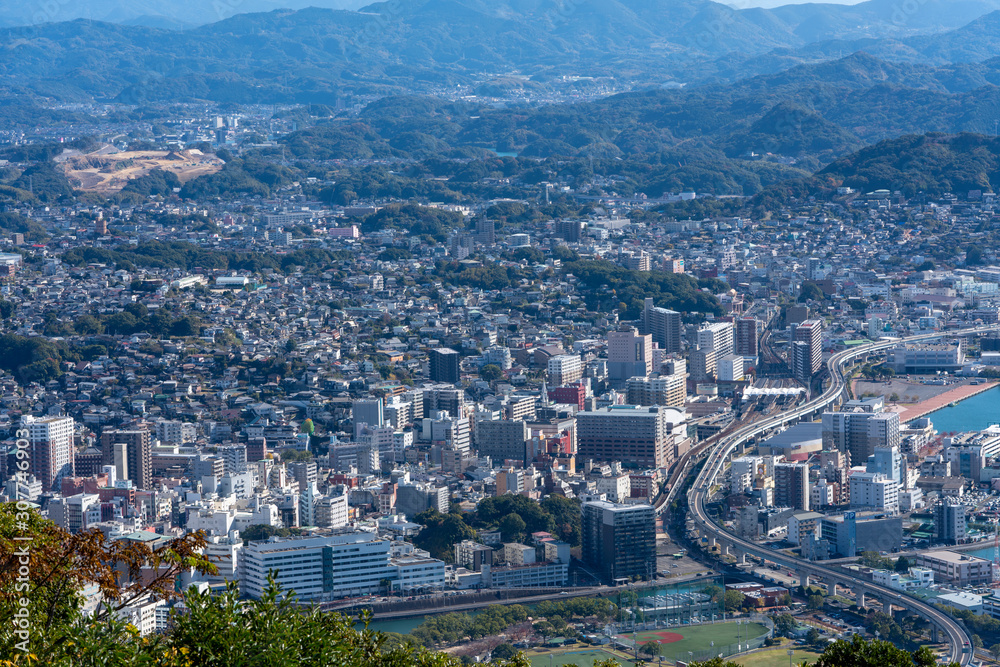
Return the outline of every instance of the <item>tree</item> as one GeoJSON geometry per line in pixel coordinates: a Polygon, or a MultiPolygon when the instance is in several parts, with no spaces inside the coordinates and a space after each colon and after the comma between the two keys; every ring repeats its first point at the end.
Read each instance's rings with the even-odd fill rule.
{"type": "Polygon", "coordinates": [[[300,425],[300,432],[305,434],[312,435],[315,431],[315,427],[313,422],[310,418],[306,418],[300,425]]]}
{"type": "Polygon", "coordinates": [[[458,514],[440,514],[435,508],[416,515],[413,520],[424,527],[414,538],[414,544],[420,548],[430,552],[433,557],[450,562],[454,562],[454,545],[466,539],[475,539],[475,533],[462,519],[458,514]]]}
{"type": "Polygon", "coordinates": [[[824,603],[822,594],[812,594],[807,597],[807,607],[814,610],[822,608],[824,603]]]}
{"type": "Polygon", "coordinates": [[[7,319],[12,316],[16,309],[16,304],[13,302],[1,299],[0,300],[0,319],[7,319]]]}
{"type": "Polygon", "coordinates": [[[816,628],[811,628],[806,635],[806,641],[810,644],[814,645],[818,643],[821,637],[821,632],[816,628]]]}
{"type": "Polygon", "coordinates": [[[499,524],[499,528],[505,541],[512,542],[518,541],[522,539],[526,528],[526,524],[519,514],[513,513],[502,518],[499,524]]]}
{"type": "Polygon", "coordinates": [[[971,640],[973,647],[978,648],[982,648],[983,644],[982,640],[978,634],[971,634],[971,640]]]}
{"type": "MultiPolygon", "coordinates": [[[[829,645],[815,664],[815,667],[932,667],[937,664],[936,656],[925,645],[910,653],[883,639],[868,641],[856,634],[851,641],[839,640],[829,645]]],[[[958,663],[953,663],[947,667],[956,667],[958,663]]]]}
{"type": "Polygon", "coordinates": [[[969,246],[966,252],[966,264],[969,266],[975,266],[983,263],[983,254],[982,249],[978,246],[969,246]]]}
{"type": "Polygon", "coordinates": [[[821,288],[814,282],[807,281],[802,284],[799,295],[797,300],[800,302],[805,302],[810,300],[815,301],[824,301],[825,296],[821,288]]]}
{"type": "Polygon", "coordinates": [[[895,572],[903,573],[908,572],[909,568],[911,565],[909,561],[905,556],[900,556],[896,561],[894,568],[895,572]]]}
{"type": "Polygon", "coordinates": [[[772,618],[775,628],[775,633],[787,637],[791,635],[797,624],[794,617],[788,613],[784,613],[772,618]]]}
{"type": "Polygon", "coordinates": [[[643,654],[651,656],[658,656],[661,651],[661,647],[658,641],[654,640],[650,640],[641,646],[640,650],[643,654]]]}
{"type": "Polygon", "coordinates": [[[1000,642],[991,646],[989,650],[993,657],[995,661],[1000,661],[1000,642]]]}
{"type": "Polygon", "coordinates": [[[740,609],[744,602],[744,595],[738,591],[734,590],[727,590],[724,594],[724,603],[726,611],[736,611],[740,609]]]}
{"type": "Polygon", "coordinates": [[[491,651],[491,656],[493,660],[508,660],[514,658],[517,654],[517,650],[509,643],[506,642],[499,645],[491,651]]]}
{"type": "Polygon", "coordinates": [[[479,373],[481,378],[483,380],[491,383],[502,378],[503,376],[503,372],[501,368],[494,364],[486,364],[481,368],[479,373]]]}

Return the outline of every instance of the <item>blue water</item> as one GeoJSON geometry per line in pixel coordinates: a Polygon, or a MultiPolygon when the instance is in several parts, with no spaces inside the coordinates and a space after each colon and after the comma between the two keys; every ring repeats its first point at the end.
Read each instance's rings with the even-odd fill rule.
{"type": "Polygon", "coordinates": [[[931,420],[938,433],[960,432],[985,429],[992,424],[1000,423],[1000,386],[989,390],[964,400],[953,407],[946,407],[925,416],[931,420]]]}

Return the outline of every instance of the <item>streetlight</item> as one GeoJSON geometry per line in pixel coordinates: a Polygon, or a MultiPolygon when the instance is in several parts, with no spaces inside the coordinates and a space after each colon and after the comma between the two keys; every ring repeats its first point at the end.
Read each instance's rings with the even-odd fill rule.
{"type": "Polygon", "coordinates": [[[792,658],[794,653],[794,649],[788,649],[787,651],[789,658],[789,667],[792,667],[792,658]]]}

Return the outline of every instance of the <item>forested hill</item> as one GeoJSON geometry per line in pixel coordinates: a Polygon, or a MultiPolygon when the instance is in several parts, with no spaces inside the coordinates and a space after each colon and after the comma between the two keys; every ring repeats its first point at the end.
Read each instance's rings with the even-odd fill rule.
{"type": "MultiPolygon", "coordinates": [[[[63,100],[114,99],[128,103],[158,100],[206,99],[222,102],[334,102],[343,93],[375,94],[495,80],[500,89],[511,86],[544,89],[547,82],[565,75],[605,77],[651,85],[688,83],[718,76],[738,80],[756,71],[772,72],[810,61],[833,59],[863,49],[884,59],[939,64],[952,61],[974,63],[1000,54],[1000,12],[1000,0],[927,0],[901,25],[895,25],[892,8],[877,0],[853,7],[810,5],[793,8],[736,10],[709,0],[600,0],[424,0],[378,3],[357,11],[314,8],[231,15],[234,11],[274,5],[268,0],[218,2],[217,22],[186,30],[163,29],[163,21],[142,20],[138,26],[101,22],[99,10],[77,20],[6,29],[0,36],[0,84],[11,93],[25,93],[63,100]]],[[[107,16],[119,16],[128,2],[104,0],[107,16]]],[[[74,15],[68,6],[50,17],[55,20],[74,15]]]]}
{"type": "Polygon", "coordinates": [[[835,195],[838,187],[845,186],[862,193],[883,189],[910,197],[922,193],[934,197],[949,193],[965,197],[970,191],[995,192],[1000,188],[1000,137],[965,133],[956,135],[931,133],[922,135],[910,135],[880,142],[837,160],[810,178],[786,181],[768,188],[751,200],[751,205],[765,209],[788,201],[792,198],[803,199],[810,196],[827,197],[835,195]]]}

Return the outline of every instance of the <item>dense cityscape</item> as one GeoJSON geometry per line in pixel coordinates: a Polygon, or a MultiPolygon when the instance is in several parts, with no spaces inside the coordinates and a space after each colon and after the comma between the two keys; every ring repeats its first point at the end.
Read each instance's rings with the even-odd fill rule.
{"type": "Polygon", "coordinates": [[[615,48],[599,58],[592,7],[570,3],[556,13],[498,7],[482,44],[455,41],[476,8],[299,9],[227,8],[216,18],[165,0],[140,17],[122,7],[90,24],[75,15],[28,20],[0,7],[0,71],[0,619],[0,665],[260,665],[572,667],[779,667],[784,664],[977,667],[1000,660],[1000,207],[1000,142],[995,131],[996,12],[988,0],[936,20],[937,2],[899,22],[868,7],[740,9],[704,2],[715,23],[684,16],[697,41],[664,25],[638,32],[646,8],[630,8],[634,43],[607,17],[615,48]],[[342,36],[375,16],[386,22],[351,48],[342,36]],[[437,27],[422,56],[416,34],[423,21],[437,27]],[[244,61],[227,48],[253,43],[244,61]]]}

